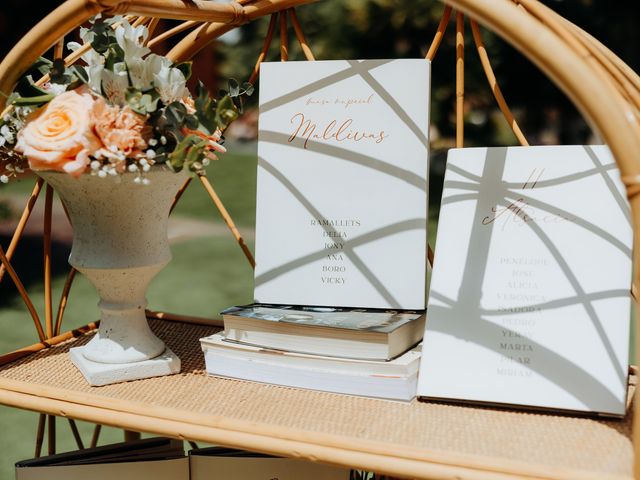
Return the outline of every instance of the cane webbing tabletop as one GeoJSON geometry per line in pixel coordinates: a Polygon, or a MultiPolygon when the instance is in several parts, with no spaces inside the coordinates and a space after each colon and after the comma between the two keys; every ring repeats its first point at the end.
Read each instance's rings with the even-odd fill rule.
{"type": "Polygon", "coordinates": [[[90,334],[0,367],[0,403],[142,431],[292,456],[357,467],[366,465],[393,474],[431,478],[510,478],[514,476],[529,478],[631,478],[633,448],[631,442],[631,414],[624,420],[600,420],[567,416],[420,402],[403,403],[347,396],[209,377],[204,373],[204,362],[198,339],[217,331],[216,327],[152,320],[152,328],[182,360],[182,374],[100,387],[89,387],[69,359],[67,349],[87,342],[90,334]],[[362,465],[347,463],[342,453],[360,453],[362,465]]]}

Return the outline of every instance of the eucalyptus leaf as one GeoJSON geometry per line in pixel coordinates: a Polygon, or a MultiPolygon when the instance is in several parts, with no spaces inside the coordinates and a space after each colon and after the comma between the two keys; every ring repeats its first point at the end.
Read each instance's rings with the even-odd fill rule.
{"type": "Polygon", "coordinates": [[[200,122],[199,121],[196,115],[188,115],[185,117],[185,121],[184,123],[187,128],[194,130],[198,128],[200,122]]]}
{"type": "Polygon", "coordinates": [[[184,62],[174,65],[174,68],[176,68],[182,72],[186,80],[188,81],[192,75],[192,63],[193,62],[189,61],[188,62],[184,62]]]}
{"type": "Polygon", "coordinates": [[[34,63],[27,71],[24,75],[36,75],[43,76],[49,73],[53,62],[45,57],[39,57],[34,63]]]}
{"type": "Polygon", "coordinates": [[[242,86],[244,92],[247,96],[251,96],[254,92],[254,87],[251,83],[247,82],[244,82],[242,86]]]}
{"type": "Polygon", "coordinates": [[[200,138],[195,135],[188,135],[177,144],[173,152],[168,155],[168,163],[174,171],[179,172],[183,169],[188,154],[191,147],[196,143],[200,141],[200,138]]]}
{"type": "Polygon", "coordinates": [[[228,81],[229,89],[229,96],[232,97],[236,97],[240,95],[240,88],[238,83],[235,79],[231,79],[228,81]]]}
{"type": "Polygon", "coordinates": [[[39,106],[49,102],[56,97],[52,94],[47,94],[43,95],[30,97],[20,97],[13,101],[12,104],[18,106],[39,106]]]}
{"type": "Polygon", "coordinates": [[[108,36],[99,34],[96,34],[91,43],[91,47],[99,54],[104,54],[108,51],[110,46],[110,42],[108,36]]]}
{"type": "Polygon", "coordinates": [[[47,95],[50,93],[45,90],[35,85],[31,76],[28,75],[21,78],[18,82],[16,86],[15,90],[19,95],[21,97],[35,97],[43,95],[47,95]]]}
{"type": "Polygon", "coordinates": [[[89,83],[89,76],[87,72],[85,67],[78,65],[73,65],[70,70],[71,70],[76,77],[80,80],[85,83],[89,83]]]}
{"type": "Polygon", "coordinates": [[[60,84],[65,85],[71,83],[72,80],[70,75],[65,75],[66,67],[63,59],[59,58],[54,60],[52,65],[50,69],[50,77],[51,83],[60,84]]]}
{"type": "Polygon", "coordinates": [[[177,102],[173,102],[166,107],[165,114],[167,119],[170,124],[176,127],[181,127],[184,125],[185,119],[188,113],[186,107],[181,102],[175,101],[177,102]]]}
{"type": "Polygon", "coordinates": [[[237,107],[235,106],[231,97],[227,95],[221,99],[217,104],[216,111],[216,123],[218,128],[223,131],[228,127],[230,123],[237,119],[239,115],[237,107]]]}
{"type": "Polygon", "coordinates": [[[159,96],[152,91],[146,92],[141,91],[130,86],[125,93],[125,99],[132,110],[137,113],[144,115],[151,113],[157,110],[158,100],[159,102],[159,96]]]}

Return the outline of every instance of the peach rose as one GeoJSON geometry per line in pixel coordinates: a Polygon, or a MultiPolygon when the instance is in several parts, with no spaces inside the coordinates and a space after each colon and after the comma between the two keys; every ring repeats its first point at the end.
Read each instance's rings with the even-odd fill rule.
{"type": "Polygon", "coordinates": [[[95,101],[93,96],[84,89],[62,93],[46,105],[31,114],[25,126],[18,134],[15,150],[25,155],[32,170],[54,170],[66,172],[76,177],[82,174],[89,163],[89,154],[93,152],[102,146],[100,141],[94,132],[91,111],[95,101]]]}
{"type": "Polygon", "coordinates": [[[124,153],[128,158],[147,149],[147,141],[144,139],[150,134],[150,130],[146,123],[146,118],[136,113],[128,106],[123,107],[108,105],[102,98],[98,98],[95,103],[91,114],[95,127],[95,131],[102,142],[108,149],[114,149],[124,153]]]}

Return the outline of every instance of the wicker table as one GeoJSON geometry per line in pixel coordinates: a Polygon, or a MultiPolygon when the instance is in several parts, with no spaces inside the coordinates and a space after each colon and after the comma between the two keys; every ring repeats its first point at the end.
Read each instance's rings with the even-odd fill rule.
{"type": "MultiPolygon", "coordinates": [[[[160,320],[152,321],[155,331],[183,360],[183,374],[96,388],[88,387],[65,355],[70,346],[85,343],[89,334],[63,342],[52,315],[50,273],[44,277],[48,299],[45,326],[47,342],[27,349],[42,350],[0,366],[0,404],[130,429],[355,467],[407,477],[500,479],[505,478],[632,478],[633,448],[631,441],[632,414],[620,421],[415,402],[404,404],[206,377],[198,339],[215,331],[215,327],[160,320]]],[[[456,145],[462,146],[464,130],[464,14],[490,27],[538,65],[571,98],[587,119],[592,121],[615,155],[628,191],[636,234],[640,223],[640,85],[640,78],[600,43],[534,0],[446,0],[448,7],[426,58],[433,59],[453,6],[456,10],[457,74],[456,145]]],[[[68,0],[27,34],[0,64],[0,91],[11,91],[16,80],[35,59],[90,16],[99,12],[128,13],[151,26],[157,17],[181,19],[187,21],[150,42],[192,29],[168,54],[176,61],[189,59],[214,38],[244,22],[306,3],[312,0],[242,0],[232,3],[172,0],[68,0]]],[[[481,40],[474,38],[495,98],[521,144],[527,144],[498,88],[481,40]]],[[[7,266],[42,184],[34,190],[12,245],[0,255],[3,266],[7,266]]],[[[201,180],[249,259],[253,259],[209,182],[201,180]]],[[[306,59],[313,59],[292,9],[288,10],[306,59]]],[[[251,79],[255,80],[277,22],[272,15],[269,32],[251,79]]],[[[286,37],[287,15],[279,15],[282,59],[287,57],[286,37]]],[[[52,192],[48,191],[46,211],[51,212],[52,192]]],[[[636,278],[640,273],[640,255],[635,257],[636,278]]],[[[640,235],[635,235],[635,251],[640,251],[640,235]]],[[[31,314],[45,336],[33,308],[31,314]]],[[[636,477],[640,479],[640,462],[636,462],[636,477]]],[[[475,38],[478,27],[472,23],[475,38]]]]}
{"type": "Polygon", "coordinates": [[[91,333],[0,367],[0,403],[129,429],[289,456],[412,477],[497,479],[514,477],[580,479],[631,478],[633,450],[631,439],[631,414],[624,420],[604,420],[487,408],[478,408],[416,401],[405,403],[355,397],[207,377],[198,339],[217,331],[216,327],[161,320],[151,320],[152,328],[183,360],[182,374],[100,387],[89,387],[66,353],[69,348],[86,342],[91,333]]]}

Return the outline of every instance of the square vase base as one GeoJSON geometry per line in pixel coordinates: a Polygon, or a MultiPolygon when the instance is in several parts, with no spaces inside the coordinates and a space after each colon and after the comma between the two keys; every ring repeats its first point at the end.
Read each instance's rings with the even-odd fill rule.
{"type": "Polygon", "coordinates": [[[85,347],[76,347],[70,349],[70,355],[72,363],[79,369],[89,384],[93,386],[100,386],[129,381],[179,373],[181,368],[181,363],[179,358],[167,347],[162,354],[152,359],[133,363],[114,364],[100,363],[86,359],[82,353],[85,347]]]}

